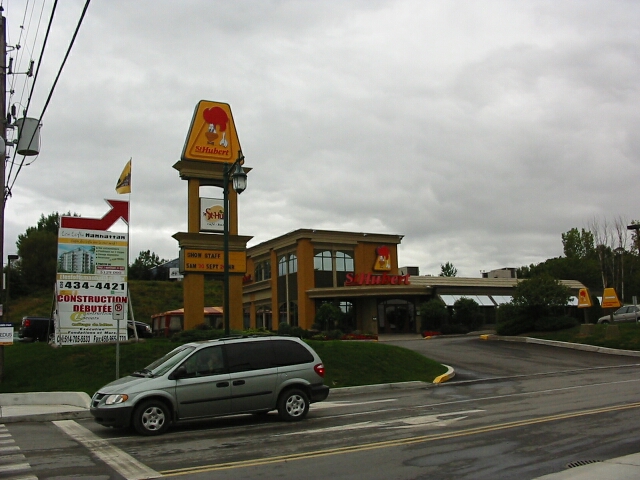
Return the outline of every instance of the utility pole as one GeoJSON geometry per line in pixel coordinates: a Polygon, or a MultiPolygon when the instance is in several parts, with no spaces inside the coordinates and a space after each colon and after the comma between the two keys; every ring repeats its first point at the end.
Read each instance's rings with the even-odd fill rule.
{"type": "MultiPolygon", "coordinates": [[[[0,160],[0,178],[2,182],[2,191],[0,197],[0,266],[4,267],[4,238],[6,183],[5,173],[6,159],[7,118],[6,111],[6,93],[7,75],[6,54],[7,50],[6,45],[6,17],[4,17],[2,7],[0,7],[0,126],[0,153],[2,157],[0,160]]],[[[0,345],[0,384],[4,378],[4,346],[0,345]]]]}

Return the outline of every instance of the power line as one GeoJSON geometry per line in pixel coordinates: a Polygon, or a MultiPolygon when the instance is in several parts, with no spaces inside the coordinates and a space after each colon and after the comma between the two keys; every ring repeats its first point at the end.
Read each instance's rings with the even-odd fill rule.
{"type": "MultiPolygon", "coordinates": [[[[50,102],[64,67],[72,49],[85,16],[91,0],[86,0],[85,4],[80,17],[78,21],[73,35],[57,74],[53,84],[50,89],[45,103],[38,119],[37,125],[40,124],[50,102]]],[[[56,0],[52,12],[43,47],[39,61],[37,70],[32,87],[27,106],[24,113],[24,117],[26,118],[33,91],[36,81],[37,75],[40,69],[42,58],[47,41],[57,3],[57,0],[56,0]]],[[[12,188],[22,167],[25,163],[24,156],[19,167],[11,183],[5,191],[5,197],[10,194],[12,188]]],[[[27,144],[30,145],[31,142],[36,133],[37,129],[30,140],[27,144]]],[[[17,152],[14,152],[14,162],[16,157],[17,152]]]]}

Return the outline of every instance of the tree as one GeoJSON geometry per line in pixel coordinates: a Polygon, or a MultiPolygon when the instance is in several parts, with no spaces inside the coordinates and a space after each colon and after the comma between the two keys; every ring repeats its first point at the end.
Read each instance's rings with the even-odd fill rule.
{"type": "MultiPolygon", "coordinates": [[[[43,213],[35,227],[29,227],[24,234],[19,235],[16,244],[19,259],[17,263],[17,270],[20,286],[13,290],[14,294],[28,293],[41,288],[51,288],[55,283],[57,264],[57,252],[58,232],[60,215],[57,211],[45,217],[43,213]]],[[[72,214],[67,212],[67,216],[72,214]]]]}
{"type": "Polygon", "coordinates": [[[567,258],[586,258],[595,254],[594,241],[593,233],[582,228],[580,233],[577,228],[573,228],[567,232],[562,234],[563,251],[567,258]]]}
{"type": "Polygon", "coordinates": [[[577,325],[577,321],[563,314],[568,303],[571,292],[569,288],[563,285],[557,280],[547,275],[541,275],[519,282],[515,289],[512,300],[509,304],[502,305],[499,309],[497,331],[500,335],[514,335],[534,330],[543,331],[567,328],[577,325]]]}
{"type": "Polygon", "coordinates": [[[446,264],[441,264],[441,273],[438,275],[441,277],[456,277],[457,275],[457,270],[452,263],[448,262],[444,263],[446,264]]]}
{"type": "Polygon", "coordinates": [[[449,318],[449,314],[445,305],[440,299],[433,299],[420,305],[419,309],[421,320],[421,331],[440,331],[441,327],[446,324],[449,318]]]}
{"type": "Polygon", "coordinates": [[[326,302],[321,305],[316,314],[313,328],[320,331],[329,331],[336,330],[343,322],[344,314],[339,307],[332,303],[326,302]]]}
{"type": "Polygon", "coordinates": [[[453,312],[452,323],[456,325],[461,325],[468,331],[477,330],[482,324],[482,314],[480,310],[480,307],[477,302],[470,298],[462,297],[455,301],[453,308],[453,312]]]}
{"type": "Polygon", "coordinates": [[[135,261],[129,266],[128,279],[139,280],[151,280],[153,276],[151,270],[151,269],[160,265],[166,262],[166,260],[160,258],[156,253],[149,250],[141,251],[135,261]]]}

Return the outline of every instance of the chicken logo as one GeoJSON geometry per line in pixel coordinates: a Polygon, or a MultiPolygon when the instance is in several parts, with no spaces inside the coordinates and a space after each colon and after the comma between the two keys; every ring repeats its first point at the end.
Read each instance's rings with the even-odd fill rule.
{"type": "Polygon", "coordinates": [[[215,107],[208,108],[203,111],[203,118],[209,125],[208,130],[205,134],[208,144],[216,144],[216,141],[220,136],[218,132],[222,133],[222,137],[217,144],[223,147],[228,147],[229,143],[226,137],[226,131],[229,118],[222,108],[217,106],[215,107]]]}
{"type": "Polygon", "coordinates": [[[387,246],[381,246],[376,248],[376,258],[373,269],[375,271],[387,271],[391,270],[391,264],[390,251],[387,246]]]}
{"type": "Polygon", "coordinates": [[[583,288],[579,290],[578,301],[578,308],[587,308],[592,306],[592,304],[590,296],[588,290],[585,288],[583,288]]]}
{"type": "Polygon", "coordinates": [[[203,100],[198,103],[194,114],[189,132],[181,158],[183,160],[195,160],[228,163],[236,160],[241,149],[231,110],[228,104],[203,100]]]}

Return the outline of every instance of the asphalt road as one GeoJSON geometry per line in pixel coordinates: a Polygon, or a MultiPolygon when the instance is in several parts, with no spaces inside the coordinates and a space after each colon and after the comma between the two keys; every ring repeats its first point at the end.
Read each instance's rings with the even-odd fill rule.
{"type": "MultiPolygon", "coordinates": [[[[282,423],[274,413],[265,417],[239,416],[174,428],[161,437],[145,438],[131,433],[102,428],[90,420],[7,425],[8,432],[38,478],[74,476],[78,478],[147,478],[154,474],[195,479],[279,478],[332,479],[530,479],[586,462],[599,461],[640,451],[640,368],[637,359],[535,345],[480,341],[469,337],[396,342],[456,368],[459,374],[453,382],[416,388],[387,389],[352,395],[332,394],[327,401],[313,406],[307,419],[299,423],[282,423]]],[[[4,476],[0,459],[0,478],[4,476]]]]}

